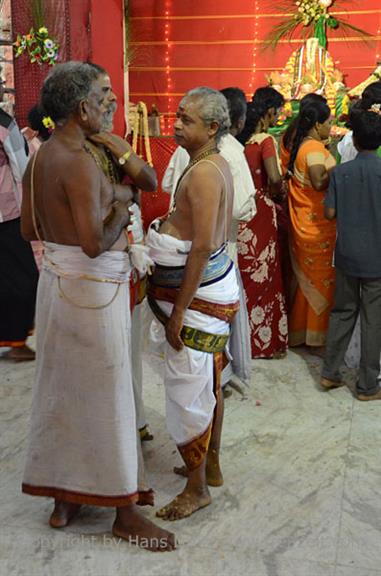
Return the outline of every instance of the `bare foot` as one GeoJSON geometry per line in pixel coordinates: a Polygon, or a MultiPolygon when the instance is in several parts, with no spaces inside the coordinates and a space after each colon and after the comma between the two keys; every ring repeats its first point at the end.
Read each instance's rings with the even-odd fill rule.
{"type": "Polygon", "coordinates": [[[115,537],[125,539],[128,543],[136,545],[144,549],[155,552],[164,551],[173,551],[176,547],[175,535],[172,532],[162,529],[140,514],[135,505],[129,506],[117,509],[117,516],[112,529],[112,532],[115,537]]]}
{"type": "Polygon", "coordinates": [[[178,520],[189,516],[198,510],[207,506],[211,503],[211,497],[208,491],[198,492],[190,490],[186,487],[183,492],[177,496],[168,504],[155,513],[157,517],[172,521],[178,520]]]}
{"type": "Polygon", "coordinates": [[[3,358],[12,360],[20,362],[23,361],[30,361],[35,360],[35,351],[34,351],[26,345],[25,346],[12,348],[8,352],[3,355],[3,358]]]}
{"type": "Polygon", "coordinates": [[[78,514],[81,505],[56,500],[54,510],[50,517],[49,523],[51,527],[56,528],[62,528],[68,525],[73,518],[78,514]]]}

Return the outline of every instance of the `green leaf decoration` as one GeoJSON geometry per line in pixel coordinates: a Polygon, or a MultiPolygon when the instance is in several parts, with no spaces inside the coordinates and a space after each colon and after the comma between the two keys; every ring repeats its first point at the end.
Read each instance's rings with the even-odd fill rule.
{"type": "Polygon", "coordinates": [[[37,62],[40,66],[43,62],[47,62],[50,65],[54,65],[58,57],[59,45],[54,39],[50,38],[48,30],[44,25],[37,29],[31,28],[28,34],[21,36],[19,33],[16,37],[16,41],[13,43],[16,58],[25,53],[27,54],[31,63],[37,62]]]}
{"type": "Polygon", "coordinates": [[[327,24],[330,28],[335,29],[339,27],[339,21],[335,18],[331,17],[327,20],[327,24]]]}

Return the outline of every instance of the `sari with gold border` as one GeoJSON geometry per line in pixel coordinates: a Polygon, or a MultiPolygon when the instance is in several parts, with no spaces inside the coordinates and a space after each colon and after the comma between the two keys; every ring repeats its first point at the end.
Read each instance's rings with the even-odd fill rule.
{"type": "Polygon", "coordinates": [[[290,257],[295,276],[289,320],[289,346],[305,344],[312,346],[321,346],[325,344],[330,312],[333,303],[335,279],[335,270],[333,266],[333,255],[336,237],[336,224],[324,218],[324,198],[326,190],[317,192],[313,187],[309,175],[309,167],[316,165],[324,165],[328,171],[335,165],[335,160],[321,142],[311,139],[303,141],[296,158],[293,175],[289,183],[290,245],[290,257]]]}

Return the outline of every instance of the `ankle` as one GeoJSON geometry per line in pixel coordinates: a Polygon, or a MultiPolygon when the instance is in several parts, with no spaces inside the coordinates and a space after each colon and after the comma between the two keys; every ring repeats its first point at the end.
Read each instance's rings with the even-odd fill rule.
{"type": "Polygon", "coordinates": [[[197,496],[197,497],[202,496],[209,494],[208,485],[207,486],[206,476],[203,480],[198,479],[197,481],[189,479],[189,477],[185,487],[184,492],[192,493],[193,494],[197,496]]]}
{"type": "Polygon", "coordinates": [[[132,520],[130,519],[133,517],[137,514],[139,513],[137,507],[134,503],[130,505],[124,506],[116,508],[116,514],[115,521],[119,523],[123,523],[123,524],[127,523],[132,520]]]}

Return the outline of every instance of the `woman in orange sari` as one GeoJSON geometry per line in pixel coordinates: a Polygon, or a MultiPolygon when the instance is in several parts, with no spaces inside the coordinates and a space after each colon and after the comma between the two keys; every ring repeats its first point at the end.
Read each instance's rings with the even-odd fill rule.
{"type": "Polygon", "coordinates": [[[300,114],[305,106],[317,103],[326,103],[327,101],[324,96],[313,93],[308,93],[299,101],[299,113],[291,123],[283,135],[280,142],[280,158],[282,169],[282,175],[287,175],[288,167],[290,160],[290,156],[296,132],[299,122],[300,114]]]}
{"type": "Polygon", "coordinates": [[[329,184],[329,172],[335,164],[335,160],[326,149],[323,142],[328,139],[331,123],[329,106],[323,102],[315,102],[304,106],[301,110],[290,156],[289,171],[290,254],[292,266],[295,276],[295,284],[289,318],[289,346],[307,345],[319,353],[325,343],[329,320],[330,309],[333,304],[335,273],[332,262],[336,236],[335,223],[324,218],[324,196],[329,184]]]}

